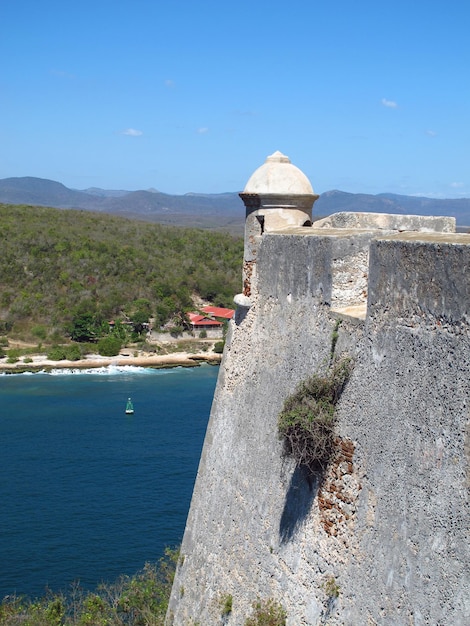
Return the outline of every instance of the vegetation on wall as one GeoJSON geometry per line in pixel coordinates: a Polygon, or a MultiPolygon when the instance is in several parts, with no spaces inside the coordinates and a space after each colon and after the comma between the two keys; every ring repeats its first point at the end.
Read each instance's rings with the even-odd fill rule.
{"type": "Polygon", "coordinates": [[[257,600],[253,606],[253,615],[244,622],[244,626],[285,626],[287,615],[284,609],[280,603],[273,599],[268,599],[266,600],[257,600]]]}
{"type": "Polygon", "coordinates": [[[228,619],[232,611],[233,605],[233,596],[230,594],[224,594],[220,599],[219,603],[221,610],[221,615],[224,622],[228,619]]]}
{"type": "Polygon", "coordinates": [[[325,469],[334,451],[334,445],[335,407],[352,370],[352,362],[350,358],[344,357],[332,362],[323,374],[314,374],[299,385],[294,393],[286,399],[283,409],[279,416],[278,425],[279,433],[284,442],[285,453],[294,458],[297,465],[305,467],[311,474],[325,469]]]}
{"type": "Polygon", "coordinates": [[[334,576],[329,576],[324,583],[322,587],[326,594],[329,599],[335,599],[339,597],[340,589],[339,585],[336,580],[334,576]]]}
{"type": "Polygon", "coordinates": [[[218,232],[165,226],[83,211],[53,209],[41,207],[0,205],[0,236],[3,244],[0,259],[0,333],[33,335],[47,342],[55,332],[56,340],[66,335],[76,341],[93,341],[109,331],[108,321],[123,318],[137,335],[151,316],[157,328],[167,323],[177,326],[184,322],[186,312],[194,307],[194,296],[218,306],[231,306],[233,297],[240,287],[240,272],[243,250],[243,239],[218,232]]]}

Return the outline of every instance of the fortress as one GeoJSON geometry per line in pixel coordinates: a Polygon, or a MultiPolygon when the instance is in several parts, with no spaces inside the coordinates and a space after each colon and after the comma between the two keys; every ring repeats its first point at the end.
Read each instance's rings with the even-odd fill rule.
{"type": "Polygon", "coordinates": [[[167,625],[242,626],[253,611],[254,601],[271,599],[285,608],[288,626],[401,626],[464,626],[470,623],[469,537],[468,491],[470,484],[470,335],[470,234],[456,234],[453,218],[351,213],[340,213],[321,220],[311,220],[316,196],[306,176],[278,151],[251,176],[241,197],[247,209],[242,292],[234,298],[238,306],[226,344],[167,615],[167,625]],[[336,408],[336,452],[322,480],[307,481],[303,472],[284,454],[276,423],[285,400],[302,380],[325,369],[332,351],[333,339],[335,355],[348,354],[354,360],[353,372],[336,408]]]}

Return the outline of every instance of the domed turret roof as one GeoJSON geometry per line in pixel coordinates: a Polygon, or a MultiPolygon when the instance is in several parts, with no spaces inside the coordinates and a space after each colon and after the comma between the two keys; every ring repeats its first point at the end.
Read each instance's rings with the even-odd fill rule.
{"type": "Polygon", "coordinates": [[[244,193],[251,194],[302,195],[313,195],[314,191],[309,180],[301,170],[292,164],[289,158],[277,150],[275,153],[267,157],[265,163],[256,170],[252,175],[245,186],[244,193]]]}

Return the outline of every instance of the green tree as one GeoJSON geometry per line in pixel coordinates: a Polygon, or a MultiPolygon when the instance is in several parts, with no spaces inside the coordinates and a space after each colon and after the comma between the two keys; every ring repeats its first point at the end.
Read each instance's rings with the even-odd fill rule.
{"type": "Polygon", "coordinates": [[[99,354],[103,356],[114,356],[118,355],[120,350],[122,346],[121,340],[117,337],[110,335],[103,337],[99,340],[97,345],[99,354]]]}
{"type": "Polygon", "coordinates": [[[112,335],[120,339],[123,345],[128,337],[128,331],[126,327],[120,320],[116,320],[114,327],[112,330],[112,335]]]}
{"type": "Polygon", "coordinates": [[[97,326],[95,316],[89,313],[80,313],[82,314],[75,315],[72,320],[70,330],[70,336],[72,340],[80,342],[91,342],[96,340],[97,332],[97,326]]]}
{"type": "Polygon", "coordinates": [[[53,361],[57,361],[64,360],[67,358],[66,349],[62,346],[52,346],[47,353],[47,359],[53,361]]]}
{"type": "Polygon", "coordinates": [[[82,358],[82,354],[80,348],[76,343],[66,347],[66,357],[68,360],[75,361],[79,360],[82,358]]]}
{"type": "Polygon", "coordinates": [[[132,323],[134,332],[139,335],[142,334],[145,329],[144,324],[148,323],[149,319],[148,313],[143,310],[139,310],[132,315],[130,319],[132,323]]]}

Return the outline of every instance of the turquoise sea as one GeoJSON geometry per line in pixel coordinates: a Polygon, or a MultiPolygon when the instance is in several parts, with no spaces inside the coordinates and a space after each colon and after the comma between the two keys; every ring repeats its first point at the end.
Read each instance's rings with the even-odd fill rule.
{"type": "Polygon", "coordinates": [[[84,588],[92,588],[102,581],[112,582],[121,574],[134,574],[147,562],[157,562],[166,546],[176,546],[181,542],[219,368],[205,365],[194,368],[154,369],[125,367],[83,371],[60,370],[50,373],[0,375],[0,597],[14,593],[40,597],[46,589],[68,591],[72,583],[79,581],[84,588]],[[131,416],[124,415],[127,397],[132,397],[135,413],[131,416]]]}

